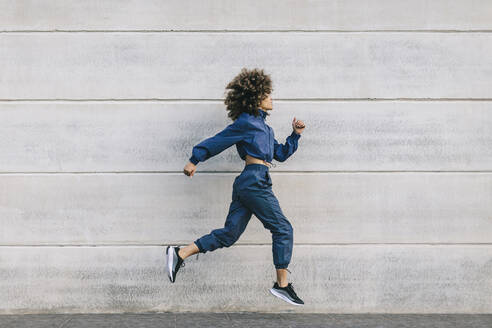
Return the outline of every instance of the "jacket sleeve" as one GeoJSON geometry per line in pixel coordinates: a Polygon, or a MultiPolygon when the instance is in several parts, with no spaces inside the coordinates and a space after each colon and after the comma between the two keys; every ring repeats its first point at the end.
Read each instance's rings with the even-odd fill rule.
{"type": "Polygon", "coordinates": [[[293,130],[291,134],[286,139],[286,140],[285,144],[279,144],[277,140],[275,138],[274,141],[274,159],[280,162],[284,161],[288,158],[297,150],[298,146],[298,141],[301,136],[302,135],[298,134],[293,130]]]}
{"type": "Polygon", "coordinates": [[[193,147],[192,151],[192,155],[189,159],[192,163],[196,165],[200,162],[206,161],[208,159],[220,153],[231,146],[237,143],[245,138],[245,129],[242,122],[239,122],[239,119],[236,119],[233,123],[229,124],[226,128],[215,135],[200,142],[200,143],[193,147]]]}

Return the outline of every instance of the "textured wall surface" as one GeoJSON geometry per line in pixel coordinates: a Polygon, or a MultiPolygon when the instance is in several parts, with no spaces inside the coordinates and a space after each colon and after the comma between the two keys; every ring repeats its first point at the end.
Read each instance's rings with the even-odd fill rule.
{"type": "Polygon", "coordinates": [[[44,313],[154,311],[208,311],[446,313],[492,313],[492,72],[492,2],[486,0],[348,1],[232,1],[0,0],[0,313],[44,313]],[[181,172],[195,144],[229,125],[223,103],[224,87],[243,68],[260,67],[274,78],[273,111],[267,121],[274,129],[276,139],[282,144],[290,133],[293,116],[307,123],[297,151],[290,159],[270,169],[274,190],[284,212],[294,226],[295,242],[290,278],[306,305],[295,309],[268,294],[275,276],[271,252],[271,235],[254,216],[242,237],[233,247],[190,258],[173,286],[165,273],[165,247],[170,244],[185,244],[223,225],[231,200],[232,182],[245,166],[233,147],[199,165],[192,180],[181,172]]]}

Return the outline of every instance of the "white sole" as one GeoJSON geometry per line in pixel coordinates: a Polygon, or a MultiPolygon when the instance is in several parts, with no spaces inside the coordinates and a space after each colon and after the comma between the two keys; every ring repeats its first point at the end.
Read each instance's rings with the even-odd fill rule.
{"type": "Polygon", "coordinates": [[[270,291],[274,296],[278,297],[283,300],[293,305],[299,306],[303,306],[305,304],[299,304],[292,301],[286,297],[282,294],[279,293],[272,288],[270,291]]]}
{"type": "Polygon", "coordinates": [[[172,279],[172,270],[173,258],[174,248],[175,247],[171,246],[170,247],[166,249],[167,259],[167,269],[168,276],[171,282],[173,282],[172,279]]]}

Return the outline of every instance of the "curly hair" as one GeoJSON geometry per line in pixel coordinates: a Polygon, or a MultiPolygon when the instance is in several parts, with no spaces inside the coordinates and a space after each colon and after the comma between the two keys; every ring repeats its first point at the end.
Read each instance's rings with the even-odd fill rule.
{"type": "Polygon", "coordinates": [[[245,68],[242,68],[240,73],[226,86],[227,94],[224,102],[227,107],[228,117],[235,121],[243,111],[256,116],[260,115],[259,110],[260,103],[273,91],[271,77],[264,73],[263,69],[256,69],[249,70],[245,68]]]}

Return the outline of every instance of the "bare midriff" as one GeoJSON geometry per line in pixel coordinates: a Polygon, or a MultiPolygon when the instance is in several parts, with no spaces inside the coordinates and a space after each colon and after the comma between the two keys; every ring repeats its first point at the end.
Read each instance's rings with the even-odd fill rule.
{"type": "Polygon", "coordinates": [[[267,162],[264,160],[253,157],[247,154],[245,160],[245,165],[254,164],[262,164],[269,167],[272,165],[268,162],[267,162]]]}

